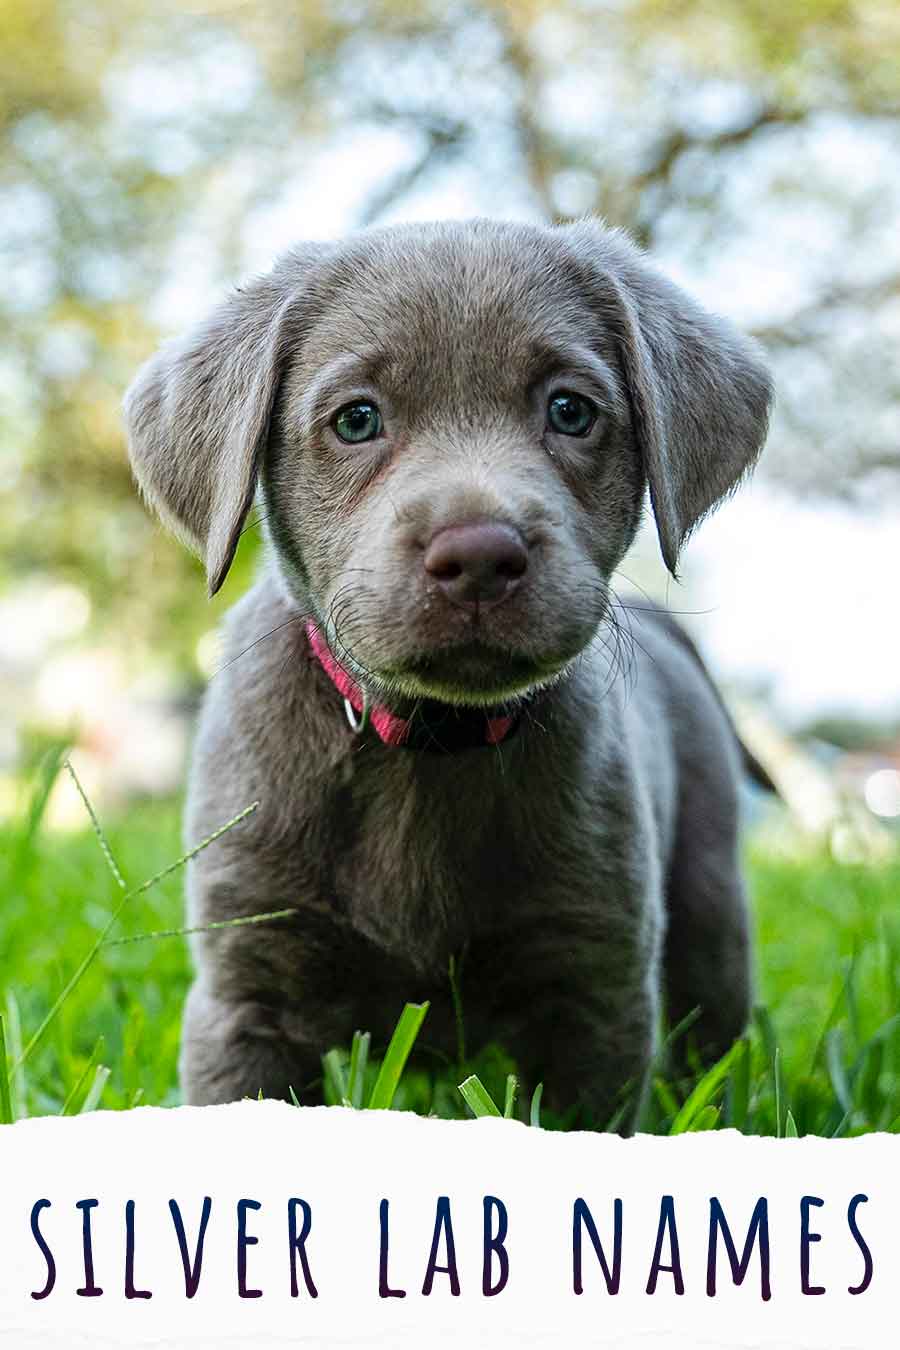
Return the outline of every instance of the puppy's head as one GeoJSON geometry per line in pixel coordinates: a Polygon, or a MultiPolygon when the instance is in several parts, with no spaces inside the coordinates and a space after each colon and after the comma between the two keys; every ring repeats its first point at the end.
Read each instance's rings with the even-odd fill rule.
{"type": "Polygon", "coordinates": [[[765,439],[770,383],[756,348],[661,277],[623,236],[591,221],[552,229],[479,220],[369,230],[338,244],[307,245],[290,252],[266,277],[232,295],[196,333],[162,351],[140,372],[125,401],[132,460],[139,484],[163,518],[205,557],[211,593],[221,586],[258,484],[280,574],[300,605],[317,619],[336,655],[378,696],[426,695],[459,703],[492,704],[552,679],[589,643],[608,610],[610,577],[633,539],[648,486],[664,558],[673,574],[685,536],[753,464],[765,439]]]}

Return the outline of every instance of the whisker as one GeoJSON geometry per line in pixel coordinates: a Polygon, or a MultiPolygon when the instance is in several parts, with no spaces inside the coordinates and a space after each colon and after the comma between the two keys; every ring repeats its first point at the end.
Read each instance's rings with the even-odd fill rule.
{"type": "MultiPolygon", "coordinates": [[[[629,624],[629,639],[654,665],[658,664],[656,660],[643,644],[635,636],[633,630],[629,624]]],[[[610,586],[610,595],[614,604],[619,606],[623,613],[627,613],[628,606],[623,606],[610,586]]],[[[610,610],[610,614],[613,614],[614,610],[610,610]]],[[[619,620],[614,620],[618,624],[619,620]]]]}
{"type": "Polygon", "coordinates": [[[269,515],[265,514],[260,516],[256,519],[246,524],[240,532],[240,538],[249,531],[256,528],[267,519],[269,515]]]}
{"type": "MultiPolygon", "coordinates": [[[[674,616],[701,616],[717,612],[717,607],[696,610],[684,609],[675,610],[670,607],[667,598],[664,604],[656,601],[645,589],[619,569],[614,569],[612,575],[621,577],[626,583],[640,593],[648,602],[646,607],[627,604],[609,587],[611,593],[615,594],[616,602],[622,609],[629,609],[634,612],[657,612],[661,607],[674,616]]],[[[671,579],[667,577],[667,595],[671,579]]]]}
{"type": "Polygon", "coordinates": [[[302,613],[292,616],[256,639],[211,675],[210,680],[221,674],[243,656],[268,638],[294,623],[301,622],[315,615],[302,613]]]}

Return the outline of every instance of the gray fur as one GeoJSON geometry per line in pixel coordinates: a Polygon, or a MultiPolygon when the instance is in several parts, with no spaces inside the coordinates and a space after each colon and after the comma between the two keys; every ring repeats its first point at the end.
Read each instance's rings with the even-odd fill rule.
{"type": "Polygon", "coordinates": [[[756,348],[661,277],[623,235],[590,221],[552,229],[483,220],[370,229],[332,245],[304,245],[226,301],[197,333],[160,353],[139,374],[125,402],[135,474],[150,503],[205,557],[211,592],[221,585],[256,487],[265,513],[266,559],[257,583],[228,616],[225,667],[211,682],[195,747],[185,830],[193,842],[258,798],[262,807],[190,865],[191,924],[297,906],[296,918],[201,935],[194,947],[198,975],[187,1005],[181,1066],[185,1095],[195,1104],[304,1091],[319,1072],[319,1052],[366,1026],[383,1043],[405,999],[431,999],[424,1042],[452,1055],[455,1041],[448,963],[462,954],[461,993],[469,1048],[498,1039],[557,1105],[582,1104],[602,1123],[629,1084],[633,1111],[647,1074],[664,993],[672,1021],[700,1006],[695,1036],[705,1054],[719,1052],[745,1025],[751,990],[746,908],[737,855],[738,745],[718,696],[668,616],[647,606],[623,607],[611,590],[615,571],[634,537],[648,484],[664,557],[673,572],[684,537],[752,465],[764,441],[771,386],[756,348]],[[390,747],[350,732],[338,694],[308,649],[303,616],[315,616],[337,656],[374,698],[405,711],[418,696],[482,707],[543,690],[524,706],[522,729],[502,745],[440,756],[390,747]],[[423,546],[444,526],[483,519],[512,526],[529,545],[528,574],[504,602],[482,613],[453,606],[421,565],[423,546]],[[591,397],[602,413],[584,440],[546,429],[547,392],[565,387],[591,397]],[[341,444],[328,422],[338,407],[363,394],[381,406],[386,435],[362,447],[341,444]]]}

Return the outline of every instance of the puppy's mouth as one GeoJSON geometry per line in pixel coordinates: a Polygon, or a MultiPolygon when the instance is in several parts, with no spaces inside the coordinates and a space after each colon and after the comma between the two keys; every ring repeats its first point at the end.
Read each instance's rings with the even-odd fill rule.
{"type": "Polygon", "coordinates": [[[488,709],[522,699],[537,689],[554,682],[562,676],[570,663],[567,659],[538,662],[533,658],[482,642],[469,642],[441,650],[425,653],[406,662],[400,668],[378,673],[377,679],[393,697],[417,699],[427,698],[455,705],[488,709]]]}

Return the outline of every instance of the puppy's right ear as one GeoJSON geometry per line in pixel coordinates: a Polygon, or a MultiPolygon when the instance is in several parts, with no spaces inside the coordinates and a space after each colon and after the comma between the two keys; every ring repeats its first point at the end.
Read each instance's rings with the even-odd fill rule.
{"type": "Polygon", "coordinates": [[[210,596],[218,592],[232,562],[243,523],[254,497],[257,476],[286,355],[290,351],[292,323],[303,299],[306,273],[328,246],[310,245],[291,253],[272,273],[230,296],[196,331],[164,347],[143,366],[127,392],[123,405],[132,467],[140,489],[162,520],[205,561],[210,596]]]}

